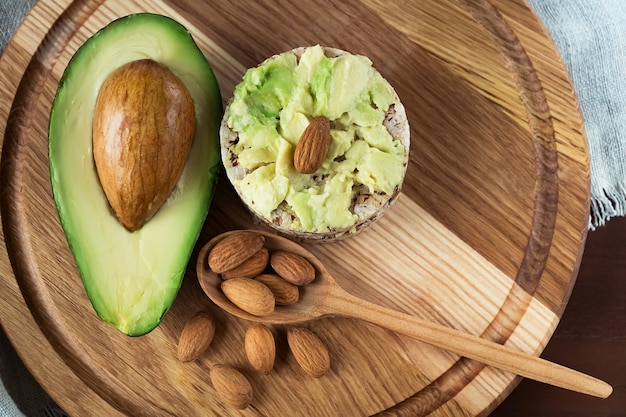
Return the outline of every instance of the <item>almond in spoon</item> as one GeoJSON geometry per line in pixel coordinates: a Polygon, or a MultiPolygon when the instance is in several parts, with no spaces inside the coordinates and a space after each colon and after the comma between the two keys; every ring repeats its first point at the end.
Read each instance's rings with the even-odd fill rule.
{"type": "Polygon", "coordinates": [[[270,289],[274,296],[276,305],[290,305],[296,303],[299,299],[299,287],[287,281],[275,274],[261,274],[256,277],[255,280],[260,281],[270,289]]]}
{"type": "Polygon", "coordinates": [[[275,299],[273,294],[269,288],[262,283],[253,279],[247,278],[233,278],[222,282],[221,287],[223,293],[230,301],[242,310],[256,316],[266,316],[272,313],[275,307],[275,299]]]}
{"type": "Polygon", "coordinates": [[[239,277],[252,278],[262,273],[268,265],[269,257],[269,253],[266,248],[262,248],[248,259],[240,265],[221,274],[221,278],[225,280],[227,279],[239,277]]]}
{"type": "Polygon", "coordinates": [[[287,281],[300,286],[308,284],[315,279],[315,269],[311,263],[305,258],[295,253],[280,250],[273,252],[270,256],[270,264],[277,274],[287,281]]]}
{"type": "Polygon", "coordinates": [[[212,271],[218,274],[226,272],[240,266],[263,248],[265,241],[264,235],[251,231],[237,231],[223,238],[213,247],[208,256],[208,264],[212,271]]]}

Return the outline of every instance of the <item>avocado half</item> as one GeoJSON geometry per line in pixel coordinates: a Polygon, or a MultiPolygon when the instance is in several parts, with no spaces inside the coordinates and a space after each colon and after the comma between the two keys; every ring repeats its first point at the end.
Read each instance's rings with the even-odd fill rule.
{"type": "Polygon", "coordinates": [[[218,174],[220,159],[218,130],[223,111],[219,87],[211,67],[185,27],[165,16],[142,13],[120,18],[99,31],[81,46],[70,61],[60,81],[52,107],[49,124],[49,159],[52,191],[62,226],[82,279],[87,295],[100,318],[131,337],[148,333],[158,325],[172,304],[180,287],[188,262],[208,212],[218,174]],[[128,62],[147,58],[152,59],[165,65],[182,80],[193,98],[196,115],[195,133],[189,158],[178,182],[169,198],[152,219],[136,232],[128,232],[112,212],[97,175],[92,150],[92,122],[95,103],[101,86],[110,73],[128,62]]]}

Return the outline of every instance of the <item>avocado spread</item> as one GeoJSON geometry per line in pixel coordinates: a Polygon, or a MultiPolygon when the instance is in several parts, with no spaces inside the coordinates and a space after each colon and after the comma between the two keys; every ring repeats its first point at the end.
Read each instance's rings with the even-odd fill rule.
{"type": "Polygon", "coordinates": [[[406,166],[406,149],[400,141],[394,139],[383,123],[386,114],[398,98],[390,84],[374,69],[370,60],[364,56],[348,54],[327,58],[321,46],[307,48],[299,59],[292,51],[280,54],[247,71],[242,81],[236,88],[227,115],[228,127],[238,133],[239,139],[231,150],[236,157],[235,165],[246,170],[247,175],[235,181],[234,185],[246,203],[265,218],[271,218],[272,212],[280,207],[291,213],[293,218],[292,229],[315,232],[349,228],[357,222],[358,216],[353,210],[357,193],[365,187],[370,194],[392,194],[403,182],[406,166]],[[302,133],[312,119],[317,116],[326,116],[331,122],[332,143],[322,166],[314,174],[300,174],[293,166],[293,151],[302,133]]]}

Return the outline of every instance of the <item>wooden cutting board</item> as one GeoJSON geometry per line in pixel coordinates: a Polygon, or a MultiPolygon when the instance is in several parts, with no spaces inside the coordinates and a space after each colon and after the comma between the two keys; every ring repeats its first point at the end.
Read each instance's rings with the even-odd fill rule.
{"type": "MultiPolygon", "coordinates": [[[[402,196],[380,221],[361,234],[341,242],[309,246],[347,290],[366,299],[540,355],[558,323],[574,283],[586,236],[589,211],[589,177],[588,150],[577,102],[565,70],[549,37],[523,0],[318,1],[192,1],[52,0],[38,3],[14,37],[0,61],[0,137],[2,141],[0,195],[2,222],[0,256],[0,322],[29,369],[57,402],[72,416],[237,416],[485,416],[520,382],[517,377],[355,320],[331,317],[307,324],[328,344],[332,360],[331,373],[317,380],[302,374],[286,346],[283,328],[277,327],[278,358],[274,372],[266,376],[254,373],[245,362],[242,338],[248,323],[220,312],[202,293],[195,277],[195,253],[174,306],[156,330],[141,338],[129,338],[98,320],[85,294],[55,210],[49,180],[47,154],[48,115],[57,83],[72,54],[90,35],[117,17],[143,10],[170,15],[190,30],[216,72],[224,100],[228,99],[245,70],[273,54],[303,45],[324,44],[367,55],[397,90],[407,109],[412,134],[411,159],[402,196]],[[182,364],[176,360],[176,345],[184,322],[198,310],[208,310],[217,317],[218,329],[210,350],[197,362],[182,364]],[[249,377],[256,393],[252,405],[240,413],[219,401],[208,379],[208,368],[218,362],[235,366],[249,377]]],[[[220,231],[253,226],[250,217],[222,177],[197,248],[220,231]]]]}

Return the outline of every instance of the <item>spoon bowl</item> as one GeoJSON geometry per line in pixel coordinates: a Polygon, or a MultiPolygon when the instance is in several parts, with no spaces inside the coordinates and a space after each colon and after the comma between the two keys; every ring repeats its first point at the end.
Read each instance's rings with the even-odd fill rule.
{"type": "Polygon", "coordinates": [[[360,319],[474,360],[532,379],[574,391],[602,398],[608,397],[612,392],[612,387],[605,382],[585,374],[545,360],[530,354],[512,349],[489,340],[413,316],[386,308],[359,298],[350,294],[340,287],[318,258],[298,244],[288,239],[265,231],[253,230],[265,237],[265,246],[270,252],[274,250],[284,250],[301,255],[313,265],[316,271],[315,281],[300,288],[300,300],[294,304],[287,306],[276,306],[274,312],[268,315],[256,316],[246,312],[235,306],[221,291],[221,278],[209,268],[207,259],[210,251],[220,240],[229,235],[241,231],[232,231],[216,236],[201,248],[197,262],[197,272],[199,283],[206,294],[214,303],[227,312],[238,317],[257,322],[279,324],[288,324],[301,323],[329,315],[337,315],[360,319]]]}
{"type": "Polygon", "coordinates": [[[297,303],[287,306],[277,306],[272,314],[263,316],[257,316],[240,309],[229,300],[220,289],[222,278],[210,269],[207,260],[210,250],[223,238],[238,231],[227,232],[213,238],[201,248],[197,262],[197,273],[200,286],[210,299],[222,309],[235,316],[252,321],[277,324],[284,324],[304,322],[334,313],[326,308],[324,302],[330,294],[341,289],[317,257],[297,243],[290,240],[265,231],[255,230],[256,233],[262,234],[265,238],[265,246],[269,251],[282,250],[298,254],[308,260],[316,270],[316,279],[309,284],[299,287],[300,297],[297,303]]]}

